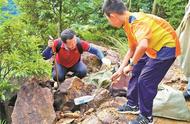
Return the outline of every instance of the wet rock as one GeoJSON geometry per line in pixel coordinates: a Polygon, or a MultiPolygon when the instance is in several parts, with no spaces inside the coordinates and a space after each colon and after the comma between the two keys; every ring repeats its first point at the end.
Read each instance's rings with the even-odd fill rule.
{"type": "Polygon", "coordinates": [[[24,84],[21,88],[17,95],[17,98],[13,112],[11,118],[12,116],[12,124],[51,124],[55,122],[56,116],[53,106],[53,97],[50,91],[50,89],[40,87],[37,82],[33,81],[34,82],[29,82],[24,84]]]}

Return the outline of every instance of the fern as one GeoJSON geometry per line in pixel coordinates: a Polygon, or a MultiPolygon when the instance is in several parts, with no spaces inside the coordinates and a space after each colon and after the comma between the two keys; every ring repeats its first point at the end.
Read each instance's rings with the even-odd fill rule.
{"type": "Polygon", "coordinates": [[[126,54],[128,47],[128,45],[126,41],[121,39],[122,38],[117,38],[110,36],[103,37],[102,35],[102,37],[103,39],[111,44],[112,44],[111,47],[113,49],[119,52],[122,58],[123,56],[124,58],[125,53],[126,54]]]}
{"type": "Polygon", "coordinates": [[[0,120],[0,124],[6,124],[8,123],[4,120],[0,120]]]}

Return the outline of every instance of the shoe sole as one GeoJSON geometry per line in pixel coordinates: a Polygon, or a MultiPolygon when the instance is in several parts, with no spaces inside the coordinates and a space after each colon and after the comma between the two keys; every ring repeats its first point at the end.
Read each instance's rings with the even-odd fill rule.
{"type": "Polygon", "coordinates": [[[135,114],[135,115],[140,113],[140,111],[134,111],[136,112],[132,111],[117,111],[118,113],[125,114],[135,114]]]}

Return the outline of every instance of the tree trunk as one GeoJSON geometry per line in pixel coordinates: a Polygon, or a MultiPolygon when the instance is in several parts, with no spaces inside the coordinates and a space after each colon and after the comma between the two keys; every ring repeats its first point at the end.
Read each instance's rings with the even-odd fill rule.
{"type": "Polygon", "coordinates": [[[62,30],[62,7],[63,1],[61,0],[59,0],[59,13],[58,17],[59,15],[58,20],[58,37],[59,37],[62,30]]]}
{"type": "Polygon", "coordinates": [[[157,2],[158,1],[154,0],[152,7],[152,12],[151,13],[155,15],[156,15],[157,11],[157,2]]]}
{"type": "Polygon", "coordinates": [[[131,9],[131,4],[132,4],[131,0],[129,0],[127,1],[128,7],[129,12],[131,9]]]}

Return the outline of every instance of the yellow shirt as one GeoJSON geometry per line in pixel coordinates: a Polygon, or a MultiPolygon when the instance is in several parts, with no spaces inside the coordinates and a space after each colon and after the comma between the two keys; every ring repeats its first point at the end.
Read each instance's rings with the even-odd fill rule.
{"type": "Polygon", "coordinates": [[[168,22],[161,18],[150,14],[146,14],[141,12],[137,13],[132,13],[132,17],[133,15],[136,19],[131,23],[130,24],[128,19],[126,19],[124,27],[123,27],[128,38],[129,43],[129,47],[132,47],[136,45],[143,39],[148,39],[148,47],[146,51],[146,53],[149,57],[154,58],[158,57],[157,56],[157,52],[162,48],[165,47],[174,48],[175,46],[176,50],[176,54],[174,55],[178,56],[180,54],[180,50],[179,41],[176,34],[174,29],[172,27],[168,22]]]}

